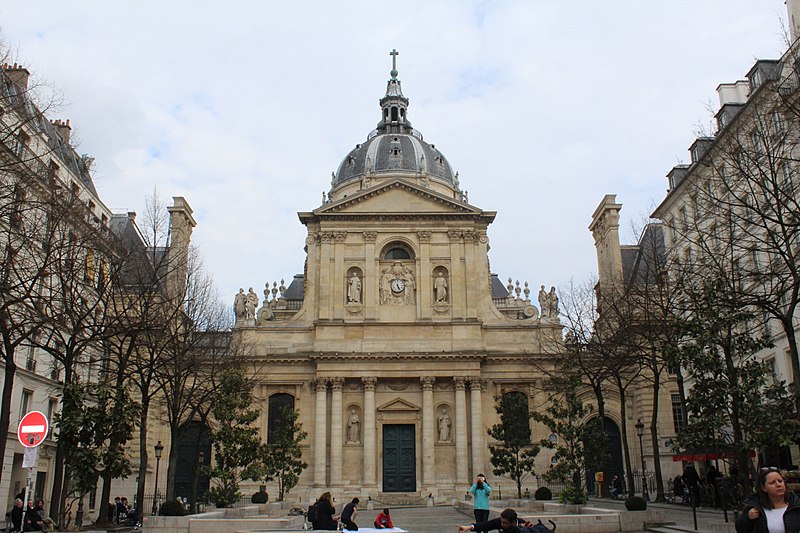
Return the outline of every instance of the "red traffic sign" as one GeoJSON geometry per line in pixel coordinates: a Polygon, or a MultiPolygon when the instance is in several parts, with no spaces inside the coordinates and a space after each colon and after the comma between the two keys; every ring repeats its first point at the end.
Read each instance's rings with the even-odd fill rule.
{"type": "Polygon", "coordinates": [[[48,432],[49,424],[47,417],[42,413],[38,411],[31,411],[26,414],[19,423],[17,434],[19,442],[27,448],[33,448],[39,446],[44,440],[48,432]]]}

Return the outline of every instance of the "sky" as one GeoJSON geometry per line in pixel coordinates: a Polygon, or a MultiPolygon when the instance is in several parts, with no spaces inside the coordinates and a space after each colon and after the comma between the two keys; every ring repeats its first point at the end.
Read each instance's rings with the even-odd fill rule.
{"type": "Polygon", "coordinates": [[[688,148],[700,131],[707,131],[718,106],[716,86],[743,78],[756,59],[779,58],[785,47],[785,0],[575,0],[309,1],[101,0],[45,1],[6,0],[0,4],[0,35],[33,77],[59,92],[64,103],[50,118],[70,119],[78,152],[95,157],[94,181],[103,202],[115,212],[144,211],[145,197],[157,189],[160,197],[185,196],[198,222],[193,238],[224,300],[231,304],[238,287],[262,287],[303,272],[305,232],[296,212],[317,209],[341,160],[376,127],[391,65],[390,50],[398,49],[397,67],[413,126],[449,160],[474,206],[498,213],[489,229],[491,268],[502,278],[560,287],[589,280],[597,271],[593,240],[588,229],[592,213],[605,194],[616,194],[623,207],[620,232],[624,243],[636,242],[641,224],[666,194],[668,170],[689,159],[688,148]]]}

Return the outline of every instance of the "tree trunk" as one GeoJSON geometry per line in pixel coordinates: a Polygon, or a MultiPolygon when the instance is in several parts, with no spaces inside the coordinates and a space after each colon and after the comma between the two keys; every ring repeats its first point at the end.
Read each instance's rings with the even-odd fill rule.
{"type": "Polygon", "coordinates": [[[179,439],[180,432],[178,428],[170,426],[170,439],[169,454],[167,460],[167,471],[166,494],[165,501],[170,501],[174,500],[176,496],[175,491],[175,474],[177,467],[177,460],[178,450],[176,445],[179,439]]]}
{"type": "Polygon", "coordinates": [[[634,481],[628,439],[627,424],[626,391],[618,377],[616,380],[620,399],[621,437],[623,448],[623,453],[626,473],[625,474],[627,486],[627,491],[629,495],[635,486],[634,481]]]}
{"type": "Polygon", "coordinates": [[[143,524],[145,512],[150,513],[150,509],[145,510],[145,505],[144,501],[145,493],[145,485],[147,472],[148,460],[147,425],[147,420],[149,408],[149,398],[142,402],[140,418],[140,426],[139,430],[140,436],[139,440],[140,448],[139,452],[140,456],[139,469],[139,473],[136,496],[137,508],[137,522],[143,524]]]}
{"type": "Polygon", "coordinates": [[[786,335],[789,347],[789,353],[792,371],[792,378],[789,385],[790,391],[794,398],[796,411],[800,413],[800,382],[800,356],[798,353],[798,345],[795,335],[794,316],[790,315],[785,317],[781,322],[784,331],[786,335]]]}
{"type": "Polygon", "coordinates": [[[101,493],[101,497],[99,501],[99,513],[98,518],[95,524],[103,526],[110,523],[110,518],[108,515],[108,504],[111,500],[110,496],[111,492],[112,479],[110,473],[105,471],[100,474],[103,481],[103,487],[101,493]]]}
{"type": "MultiPolygon", "coordinates": [[[[52,489],[49,516],[54,519],[59,527],[63,527],[64,523],[64,505],[65,499],[64,482],[65,484],[64,473],[65,457],[67,452],[64,443],[61,439],[57,439],[56,452],[54,462],[53,487],[52,489]]],[[[64,357],[64,386],[71,383],[73,379],[73,372],[72,357],[64,357]]],[[[62,415],[67,407],[64,401],[64,395],[62,395],[61,403],[62,409],[62,415]]]]}
{"type": "Polygon", "coordinates": [[[656,477],[656,493],[655,502],[665,502],[663,475],[661,468],[658,435],[658,422],[660,383],[660,378],[657,373],[657,363],[654,366],[653,398],[653,402],[650,426],[650,430],[653,453],[653,466],[656,477]]]}
{"type": "MultiPolygon", "coordinates": [[[[595,388],[595,393],[598,405],[598,415],[601,425],[602,432],[604,436],[604,443],[602,448],[602,452],[600,460],[600,471],[607,475],[608,459],[608,433],[606,430],[605,407],[605,402],[602,390],[599,386],[595,388]]],[[[600,493],[602,497],[608,497],[609,493],[608,488],[608,484],[604,481],[598,482],[600,487],[600,493]]]]}
{"type": "MultiPolygon", "coordinates": [[[[14,382],[17,367],[14,360],[14,347],[6,335],[3,334],[5,363],[4,368],[5,372],[3,389],[2,394],[2,400],[0,403],[0,434],[8,435],[10,431],[10,417],[14,382]]],[[[5,457],[7,439],[3,437],[0,441],[0,457],[5,457]]],[[[0,469],[0,479],[2,479],[2,469],[0,469]]]]}

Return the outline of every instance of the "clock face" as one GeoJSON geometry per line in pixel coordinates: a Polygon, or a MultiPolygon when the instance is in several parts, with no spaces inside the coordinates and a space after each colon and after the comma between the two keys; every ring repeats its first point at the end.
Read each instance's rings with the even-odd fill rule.
{"type": "Polygon", "coordinates": [[[403,291],[405,287],[404,281],[401,279],[393,279],[391,282],[391,290],[396,293],[398,293],[403,292],[403,291]]]}

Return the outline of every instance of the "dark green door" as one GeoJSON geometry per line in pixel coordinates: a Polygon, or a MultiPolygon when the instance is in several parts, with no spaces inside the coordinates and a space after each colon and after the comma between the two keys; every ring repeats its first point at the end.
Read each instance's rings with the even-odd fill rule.
{"type": "Polygon", "coordinates": [[[383,492],[416,492],[415,429],[415,425],[411,424],[407,425],[394,424],[383,426],[383,492]]]}

